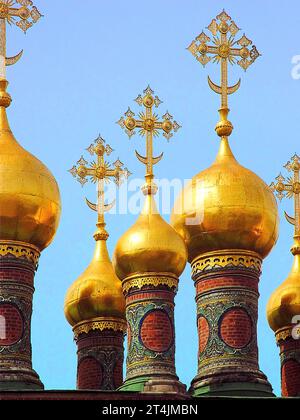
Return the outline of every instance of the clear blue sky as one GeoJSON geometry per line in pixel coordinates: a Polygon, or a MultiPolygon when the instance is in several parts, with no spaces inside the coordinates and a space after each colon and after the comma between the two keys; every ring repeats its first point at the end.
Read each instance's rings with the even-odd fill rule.
{"type": "MultiPolygon", "coordinates": [[[[24,37],[19,29],[9,30],[8,55],[14,55],[24,47],[23,60],[8,71],[9,89],[14,101],[9,111],[10,122],[16,136],[24,146],[46,163],[56,177],[61,190],[63,209],[60,227],[54,242],[43,254],[35,281],[36,287],[32,328],[33,363],[47,389],[71,389],[75,387],[76,367],[76,352],[71,329],[64,319],[63,303],[66,290],[89,263],[94,245],[92,236],[96,216],[84,204],[84,195],[94,198],[94,188],[89,186],[83,191],[67,171],[100,131],[136,176],[141,176],[144,169],[134,156],[134,148],[144,151],[138,136],[130,142],[115,122],[136,96],[149,83],[164,101],[161,111],[168,109],[184,127],[169,145],[163,137],[156,142],[156,152],[165,151],[165,160],[155,168],[158,177],[189,178],[212,163],[219,144],[213,129],[218,118],[219,99],[207,86],[206,78],[209,73],[218,82],[219,68],[212,64],[203,69],[185,49],[193,38],[226,6],[227,11],[263,54],[245,74],[239,68],[231,70],[230,84],[242,76],[242,84],[239,92],[230,98],[231,120],[235,127],[231,140],[232,148],[240,163],[256,172],[269,184],[299,147],[300,80],[291,78],[292,57],[300,53],[299,29],[300,25],[300,4],[298,0],[290,0],[284,8],[280,0],[227,1],[193,0],[154,0],[150,3],[133,0],[50,0],[34,0],[45,17],[24,37]]],[[[261,369],[267,374],[277,394],[279,390],[279,359],[273,333],[268,326],[265,315],[265,305],[271,293],[285,278],[292,264],[289,250],[292,240],[292,229],[282,217],[284,209],[292,213],[292,203],[286,201],[280,205],[281,223],[280,239],[270,256],[266,259],[260,286],[259,336],[261,369]]],[[[182,381],[189,384],[196,373],[197,339],[195,320],[194,287],[188,266],[182,277],[176,304],[177,370],[182,381]]],[[[108,215],[107,220],[110,234],[109,246],[111,254],[118,237],[134,222],[135,216],[108,215]]]]}

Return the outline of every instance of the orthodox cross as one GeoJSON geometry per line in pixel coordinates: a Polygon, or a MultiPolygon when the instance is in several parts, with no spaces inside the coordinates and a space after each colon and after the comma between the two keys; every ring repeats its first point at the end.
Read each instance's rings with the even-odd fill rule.
{"type": "Polygon", "coordinates": [[[295,226],[295,237],[300,237],[300,181],[299,177],[300,165],[300,158],[296,153],[287,164],[283,166],[290,172],[292,173],[292,176],[286,178],[280,173],[276,179],[276,183],[273,182],[270,186],[277,196],[280,201],[285,197],[290,198],[294,198],[294,217],[289,216],[285,211],[285,216],[288,222],[295,226]]]}
{"type": "Polygon", "coordinates": [[[204,67],[210,61],[221,63],[221,86],[215,85],[208,76],[208,82],[211,89],[221,95],[221,109],[228,109],[228,95],[237,91],[240,86],[240,79],[234,86],[228,86],[228,62],[231,64],[238,64],[246,71],[249,66],[257,59],[260,54],[250,40],[244,34],[239,40],[235,41],[235,37],[240,29],[226,12],[223,10],[216,18],[212,20],[210,24],[207,28],[213,36],[211,45],[211,38],[203,32],[193,40],[188,49],[204,67]]]}
{"type": "Polygon", "coordinates": [[[36,7],[31,0],[0,0],[0,78],[5,79],[6,77],[6,66],[13,65],[20,59],[23,53],[23,50],[15,56],[10,58],[6,57],[6,22],[11,25],[14,24],[24,31],[24,33],[35,23],[39,20],[42,15],[40,13],[36,7]],[[20,8],[15,6],[20,5],[20,8]]]}
{"type": "Polygon", "coordinates": [[[83,187],[87,183],[89,178],[92,183],[97,184],[97,204],[94,204],[87,199],[86,200],[87,204],[90,208],[98,213],[98,221],[97,226],[104,228],[105,224],[104,219],[104,213],[110,210],[115,205],[115,200],[109,204],[104,204],[104,189],[105,183],[110,182],[110,179],[113,179],[117,186],[121,185],[124,179],[127,179],[131,174],[128,169],[123,167],[123,163],[118,159],[113,163],[113,167],[112,169],[111,164],[105,161],[105,156],[109,156],[113,151],[110,145],[106,144],[105,140],[100,136],[86,149],[90,154],[97,157],[96,161],[92,161],[89,165],[82,155],[80,159],[69,171],[80,183],[83,187]]]}
{"type": "Polygon", "coordinates": [[[158,115],[153,112],[153,107],[157,107],[163,102],[156,96],[154,96],[154,92],[149,86],[143,91],[143,95],[139,95],[135,100],[139,106],[143,106],[145,110],[138,114],[139,119],[135,119],[135,115],[129,107],[125,114],[125,118],[121,117],[117,123],[125,130],[129,137],[133,136],[137,132],[134,130],[138,127],[140,136],[146,136],[146,157],[142,156],[136,151],[136,155],[139,161],[146,165],[146,181],[148,186],[151,186],[154,175],[153,174],[153,166],[159,162],[163,158],[163,153],[155,158],[153,155],[153,138],[159,135],[160,131],[162,131],[165,138],[169,141],[173,134],[173,132],[177,132],[181,126],[174,120],[172,115],[168,111],[162,116],[162,120],[160,122],[158,115]]]}

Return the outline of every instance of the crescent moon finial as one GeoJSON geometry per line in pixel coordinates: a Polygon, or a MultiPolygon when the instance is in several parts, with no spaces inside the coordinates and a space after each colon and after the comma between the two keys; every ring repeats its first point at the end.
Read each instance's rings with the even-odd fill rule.
{"type": "Polygon", "coordinates": [[[284,214],[286,219],[290,224],[295,225],[295,218],[291,216],[290,217],[286,211],[284,211],[284,214]]]}
{"type": "Polygon", "coordinates": [[[18,54],[12,57],[6,57],[6,66],[10,66],[16,64],[21,58],[23,54],[23,50],[21,50],[18,54]]]}

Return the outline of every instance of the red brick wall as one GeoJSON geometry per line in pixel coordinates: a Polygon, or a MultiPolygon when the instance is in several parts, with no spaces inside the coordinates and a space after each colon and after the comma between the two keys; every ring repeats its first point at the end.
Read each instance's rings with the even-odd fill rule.
{"type": "Polygon", "coordinates": [[[258,279],[246,276],[240,276],[229,275],[222,277],[221,276],[213,278],[203,279],[197,282],[196,286],[196,290],[197,294],[205,292],[209,290],[216,289],[223,289],[227,287],[244,287],[248,289],[251,289],[257,292],[258,290],[258,279]]]}
{"type": "Polygon", "coordinates": [[[281,380],[282,396],[289,397],[300,396],[300,363],[295,359],[289,358],[291,353],[294,355],[298,355],[300,361],[300,340],[296,340],[291,337],[286,339],[279,342],[280,352],[281,357],[283,360],[281,370],[281,380]]]}
{"type": "Polygon", "coordinates": [[[205,317],[201,316],[198,320],[198,327],[199,347],[199,352],[202,353],[205,349],[208,342],[209,336],[209,326],[208,322],[205,317]]]}
{"type": "Polygon", "coordinates": [[[0,346],[4,346],[4,351],[0,352],[0,366],[7,368],[0,370],[0,382],[7,382],[26,383],[29,388],[44,389],[36,372],[32,368],[31,352],[30,331],[32,304],[34,275],[36,270],[36,265],[25,258],[17,258],[12,255],[0,256],[0,289],[3,299],[0,303],[0,346]]]}
{"type": "Polygon", "coordinates": [[[102,383],[103,377],[102,368],[100,364],[97,360],[92,357],[86,357],[80,361],[78,366],[77,379],[77,389],[100,389],[102,383]]]}
{"type": "Polygon", "coordinates": [[[90,389],[99,390],[108,389],[112,390],[120,386],[123,381],[123,352],[124,336],[121,331],[106,330],[102,331],[98,330],[88,332],[88,334],[84,333],[80,334],[76,340],[78,348],[78,358],[80,361],[77,370],[77,389],[90,389]]]}
{"type": "Polygon", "coordinates": [[[19,269],[13,266],[12,267],[2,266],[1,264],[0,269],[0,283],[1,285],[1,281],[8,281],[12,280],[16,282],[24,283],[31,286],[33,285],[34,277],[34,272],[31,270],[23,268],[19,269]]]}
{"type": "Polygon", "coordinates": [[[285,340],[281,340],[279,343],[280,351],[281,352],[293,351],[300,354],[300,340],[296,340],[291,337],[290,338],[285,340]]]}
{"type": "Polygon", "coordinates": [[[300,396],[300,363],[295,360],[288,360],[283,364],[281,373],[282,389],[282,396],[289,397],[293,397],[300,396]]]}
{"type": "Polygon", "coordinates": [[[271,387],[263,373],[259,370],[256,325],[257,315],[259,272],[245,267],[228,267],[216,267],[202,272],[195,270],[193,274],[196,290],[196,299],[198,318],[199,351],[198,356],[198,372],[192,383],[192,390],[208,386],[218,388],[220,384],[241,382],[248,383],[257,382],[266,387],[266,392],[271,392],[271,387]],[[219,349],[219,357],[215,357],[215,347],[219,349]],[[214,339],[209,340],[209,332],[214,339]]]}
{"type": "Polygon", "coordinates": [[[162,310],[153,310],[147,314],[142,321],[140,329],[140,337],[142,342],[144,346],[150,350],[158,352],[163,352],[169,349],[173,342],[173,328],[172,323],[167,313],[162,310]]]}
{"type": "Polygon", "coordinates": [[[97,330],[93,331],[90,331],[88,334],[84,333],[79,336],[77,340],[77,345],[79,351],[86,348],[97,347],[99,348],[104,347],[118,347],[122,348],[123,344],[123,333],[119,331],[105,330],[103,331],[97,330]]]}
{"type": "Polygon", "coordinates": [[[173,291],[161,290],[148,290],[146,291],[141,291],[131,292],[129,296],[126,297],[126,303],[127,307],[129,305],[133,302],[148,300],[150,301],[154,299],[155,300],[159,299],[165,301],[172,303],[173,303],[174,299],[174,293],[173,291]]]}
{"type": "Polygon", "coordinates": [[[174,342],[175,338],[173,309],[176,290],[166,285],[155,285],[155,283],[145,285],[141,288],[132,288],[125,293],[126,303],[127,320],[131,331],[128,338],[131,345],[128,349],[126,364],[126,381],[134,378],[143,377],[170,377],[176,375],[175,364],[175,349],[174,342]],[[139,346],[139,354],[136,353],[136,346],[139,346]]]}
{"type": "Polygon", "coordinates": [[[221,320],[220,331],[220,335],[222,339],[225,343],[231,347],[236,348],[242,348],[248,345],[251,339],[252,335],[252,323],[250,317],[244,309],[235,308],[227,311],[221,320]]]}
{"type": "Polygon", "coordinates": [[[17,307],[11,304],[5,303],[0,304],[0,345],[5,346],[9,346],[16,343],[22,338],[24,325],[23,324],[23,319],[21,314],[17,307]]]}

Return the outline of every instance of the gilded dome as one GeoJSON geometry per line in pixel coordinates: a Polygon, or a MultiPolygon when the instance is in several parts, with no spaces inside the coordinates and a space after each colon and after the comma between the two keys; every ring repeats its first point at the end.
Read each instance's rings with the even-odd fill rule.
{"type": "Polygon", "coordinates": [[[215,162],[207,169],[195,176],[176,201],[171,217],[171,224],[184,239],[188,247],[189,261],[191,262],[198,256],[213,251],[225,249],[241,249],[255,252],[263,258],[268,254],[276,242],[278,235],[278,213],[276,201],[270,188],[255,174],[238,163],[232,153],[226,137],[222,137],[219,151],[215,162]]]}
{"type": "Polygon", "coordinates": [[[291,270],[286,280],[274,291],[269,300],[267,307],[267,318],[270,326],[275,332],[284,327],[291,325],[293,317],[300,314],[300,255],[296,254],[294,257],[294,262],[291,270]]]}
{"type": "Polygon", "coordinates": [[[64,307],[65,315],[69,323],[73,326],[81,322],[100,317],[125,319],[125,300],[123,295],[121,283],[114,271],[106,246],[106,240],[97,240],[93,259],[87,268],[70,287],[66,294],[64,307]]]}
{"type": "Polygon", "coordinates": [[[60,217],[61,207],[59,188],[55,179],[51,173],[42,162],[27,151],[18,143],[10,129],[5,109],[10,103],[10,96],[5,92],[7,81],[1,80],[0,85],[0,239],[24,242],[35,246],[41,251],[51,243],[57,229],[60,217]]]}
{"type": "Polygon", "coordinates": [[[121,280],[132,275],[140,273],[172,273],[179,277],[185,267],[187,259],[187,254],[186,247],[183,240],[177,233],[161,216],[158,212],[153,195],[151,193],[146,195],[144,206],[140,215],[135,223],[119,240],[116,246],[113,259],[113,263],[117,274],[121,280]]]}

